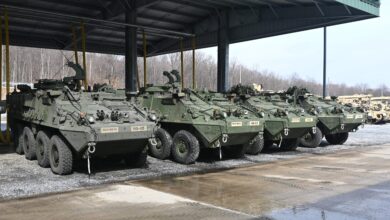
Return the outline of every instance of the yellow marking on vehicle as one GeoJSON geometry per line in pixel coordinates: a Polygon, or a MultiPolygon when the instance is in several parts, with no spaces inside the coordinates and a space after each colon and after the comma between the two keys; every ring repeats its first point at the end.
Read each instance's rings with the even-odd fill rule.
{"type": "Polygon", "coordinates": [[[300,123],[300,118],[292,118],[291,121],[293,123],[300,123]]]}
{"type": "Polygon", "coordinates": [[[119,128],[117,127],[104,127],[100,129],[100,132],[103,133],[117,133],[119,132],[119,128]]]}
{"type": "Polygon", "coordinates": [[[144,126],[131,126],[131,132],[136,132],[147,131],[147,129],[148,129],[146,125],[144,126]]]}
{"type": "Polygon", "coordinates": [[[305,118],[305,122],[313,122],[315,120],[312,118],[305,118]]]}
{"type": "Polygon", "coordinates": [[[251,126],[259,126],[260,124],[260,122],[258,121],[250,121],[249,124],[251,126]]]}
{"type": "Polygon", "coordinates": [[[231,122],[231,126],[234,127],[241,127],[242,126],[242,122],[231,122]]]}

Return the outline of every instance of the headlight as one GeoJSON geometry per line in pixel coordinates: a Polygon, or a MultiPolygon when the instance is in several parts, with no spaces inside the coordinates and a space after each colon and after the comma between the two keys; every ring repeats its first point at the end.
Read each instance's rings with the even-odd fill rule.
{"type": "Polygon", "coordinates": [[[149,114],[149,119],[153,121],[156,121],[157,120],[157,116],[153,114],[151,114],[150,116],[149,114]]]}
{"type": "Polygon", "coordinates": [[[93,116],[88,116],[88,118],[87,118],[89,123],[92,124],[96,121],[95,120],[93,116]]]}
{"type": "Polygon", "coordinates": [[[260,114],[263,119],[265,117],[265,113],[263,112],[260,113],[260,114]]]}

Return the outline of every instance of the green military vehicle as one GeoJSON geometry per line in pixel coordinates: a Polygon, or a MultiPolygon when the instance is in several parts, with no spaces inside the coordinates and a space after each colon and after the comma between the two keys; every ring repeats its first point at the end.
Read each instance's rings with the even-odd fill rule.
{"type": "Polygon", "coordinates": [[[224,109],[229,115],[233,115],[243,121],[244,124],[248,124],[259,121],[262,126],[259,126],[259,132],[258,130],[259,135],[258,135],[252,140],[247,144],[246,151],[247,154],[255,155],[261,152],[264,146],[264,140],[263,136],[264,130],[264,119],[257,117],[257,115],[250,111],[245,107],[235,103],[234,102],[235,94],[230,94],[226,95],[221,93],[206,91],[208,90],[199,90],[195,93],[205,101],[211,104],[216,105],[224,109]]]}
{"type": "Polygon", "coordinates": [[[319,120],[317,126],[317,131],[315,134],[310,132],[302,138],[300,140],[301,145],[305,147],[317,147],[321,142],[324,135],[329,144],[336,145],[344,144],[347,140],[349,135],[349,132],[357,130],[359,126],[365,123],[367,119],[367,115],[362,108],[358,108],[350,107],[337,103],[336,98],[328,99],[324,99],[321,97],[316,96],[310,93],[304,88],[291,87],[286,92],[289,96],[288,101],[293,104],[298,104],[308,112],[314,116],[317,116],[319,120]]]}
{"type": "Polygon", "coordinates": [[[50,167],[55,174],[65,175],[72,172],[74,160],[80,158],[88,159],[88,172],[90,172],[89,162],[91,156],[104,157],[115,155],[121,155],[129,165],[142,166],[146,163],[148,143],[156,144],[154,137],[154,132],[156,128],[156,122],[148,120],[155,117],[146,112],[124,96],[115,96],[110,93],[102,92],[86,92],[82,91],[80,82],[85,76],[83,69],[77,64],[69,63],[68,65],[76,71],[76,75],[72,77],[66,77],[62,80],[54,80],[42,79],[35,84],[33,89],[26,85],[18,85],[18,90],[7,96],[8,120],[13,135],[17,154],[23,154],[29,160],[37,159],[40,166],[45,167],[50,167]]]}
{"type": "Polygon", "coordinates": [[[237,116],[223,108],[206,102],[193,90],[180,88],[180,74],[175,70],[171,72],[166,71],[163,73],[170,81],[164,85],[157,86],[149,85],[145,88],[141,88],[140,95],[144,107],[152,110],[159,114],[161,127],[156,133],[157,145],[150,148],[151,155],[160,159],[168,158],[171,154],[175,162],[185,164],[193,163],[197,160],[201,148],[208,148],[219,149],[219,155],[225,154],[230,157],[240,157],[244,155],[247,144],[256,139],[263,126],[259,119],[249,120],[242,116],[237,116]]]}
{"type": "Polygon", "coordinates": [[[257,91],[252,87],[250,86],[236,85],[229,92],[237,95],[234,102],[241,104],[261,118],[265,121],[264,136],[265,142],[264,149],[270,148],[275,143],[283,150],[289,151],[297,148],[300,138],[309,132],[316,132],[317,118],[306,113],[301,107],[289,104],[281,98],[281,94],[271,91],[257,91]]]}

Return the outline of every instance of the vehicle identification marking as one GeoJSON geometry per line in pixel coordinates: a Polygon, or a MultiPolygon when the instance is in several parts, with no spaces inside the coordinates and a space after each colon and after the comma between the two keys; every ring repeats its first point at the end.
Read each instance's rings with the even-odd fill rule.
{"type": "Polygon", "coordinates": [[[119,132],[119,128],[117,127],[103,127],[105,128],[101,128],[100,131],[102,133],[117,133],[119,132]]]}
{"type": "Polygon", "coordinates": [[[231,122],[231,126],[234,127],[241,127],[242,126],[242,122],[231,122]]]}
{"type": "Polygon", "coordinates": [[[359,114],[354,117],[357,119],[362,119],[363,117],[363,115],[359,114]]]}
{"type": "Polygon", "coordinates": [[[354,115],[347,115],[347,119],[353,119],[354,117],[354,115]]]}
{"type": "Polygon", "coordinates": [[[293,123],[299,123],[300,122],[300,118],[292,118],[291,121],[293,123]]]}
{"type": "Polygon", "coordinates": [[[313,122],[314,121],[313,118],[305,118],[305,122],[313,122]]]}
{"type": "Polygon", "coordinates": [[[249,124],[251,126],[256,126],[260,125],[260,122],[258,121],[250,121],[249,124]]]}
{"type": "Polygon", "coordinates": [[[144,126],[131,126],[131,132],[136,132],[147,131],[147,126],[146,125],[144,126]]]}

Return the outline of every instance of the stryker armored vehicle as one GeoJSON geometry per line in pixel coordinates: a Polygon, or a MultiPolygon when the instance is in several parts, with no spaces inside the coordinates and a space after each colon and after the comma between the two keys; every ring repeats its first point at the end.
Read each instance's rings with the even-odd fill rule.
{"type": "Polygon", "coordinates": [[[45,167],[50,167],[55,174],[65,175],[71,173],[73,169],[73,162],[80,157],[88,160],[88,172],[90,172],[90,156],[104,157],[119,155],[130,165],[143,166],[146,161],[148,143],[155,143],[154,132],[157,123],[148,119],[153,117],[132,102],[127,100],[127,96],[117,96],[104,92],[86,92],[82,90],[80,81],[85,79],[85,74],[80,65],[71,63],[67,64],[76,71],[76,75],[72,77],[66,77],[62,80],[56,80],[42,79],[35,83],[33,89],[26,85],[18,85],[17,90],[7,97],[8,118],[15,142],[16,152],[20,154],[24,153],[28,160],[37,159],[40,166],[45,167]]]}
{"type": "Polygon", "coordinates": [[[229,115],[233,115],[241,120],[242,120],[243,124],[248,124],[256,122],[262,124],[259,127],[260,130],[258,131],[259,135],[248,143],[246,149],[247,154],[255,155],[261,152],[264,146],[264,140],[263,136],[264,130],[264,120],[243,106],[239,105],[234,103],[235,94],[230,94],[226,95],[221,93],[206,91],[208,90],[199,90],[195,92],[204,101],[214,105],[216,105],[224,109],[229,115]]]}
{"type": "Polygon", "coordinates": [[[379,124],[390,122],[390,97],[387,97],[383,96],[381,97],[373,97],[370,99],[370,103],[368,111],[368,119],[370,123],[379,124]]]}
{"type": "Polygon", "coordinates": [[[384,97],[386,96],[378,97],[374,97],[371,95],[353,95],[349,96],[338,96],[338,102],[345,105],[352,107],[359,107],[364,109],[368,113],[367,120],[368,123],[377,124],[381,124],[385,123],[390,122],[390,97],[384,97]]]}
{"type": "Polygon", "coordinates": [[[367,118],[366,114],[362,108],[358,108],[350,107],[337,103],[336,98],[328,99],[323,99],[322,97],[318,97],[311,94],[304,88],[291,87],[286,92],[289,96],[288,101],[293,104],[297,104],[304,108],[308,113],[318,117],[319,121],[317,125],[317,131],[315,134],[309,133],[299,140],[302,146],[309,147],[317,147],[320,143],[324,135],[329,144],[336,145],[343,144],[346,142],[351,131],[356,131],[360,125],[364,124],[367,118]]]}
{"type": "Polygon", "coordinates": [[[241,104],[261,118],[265,121],[264,135],[265,143],[264,148],[266,149],[271,147],[275,142],[282,150],[286,150],[288,151],[297,149],[298,144],[298,139],[300,138],[309,132],[316,132],[317,117],[307,114],[301,107],[292,105],[283,100],[282,99],[280,94],[272,91],[259,91],[250,86],[236,85],[229,92],[237,95],[235,102],[241,104]]]}
{"type": "Polygon", "coordinates": [[[156,134],[157,143],[156,148],[150,148],[150,152],[152,156],[162,159],[168,158],[171,154],[173,160],[179,163],[186,164],[192,163],[197,160],[201,148],[209,148],[218,149],[220,157],[224,154],[230,157],[240,157],[244,155],[247,145],[258,137],[263,126],[259,119],[251,120],[245,119],[244,115],[236,115],[232,112],[218,106],[205,102],[195,91],[188,89],[181,90],[179,73],[174,70],[170,72],[165,71],[163,74],[168,78],[169,82],[164,85],[156,86],[150,85],[140,90],[143,106],[154,111],[159,114],[161,127],[156,134]]]}

